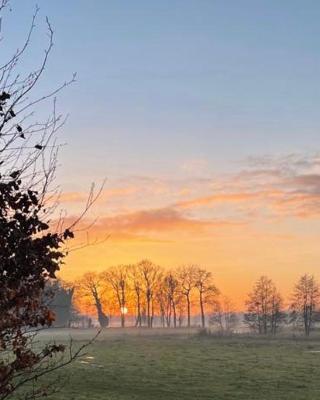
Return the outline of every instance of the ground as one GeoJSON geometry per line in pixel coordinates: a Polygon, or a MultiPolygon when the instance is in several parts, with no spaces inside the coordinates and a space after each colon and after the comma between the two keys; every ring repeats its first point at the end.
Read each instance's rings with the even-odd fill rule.
{"type": "MultiPolygon", "coordinates": [[[[200,336],[194,331],[185,331],[169,332],[157,330],[151,332],[134,330],[124,331],[111,328],[98,339],[88,350],[88,354],[68,368],[62,375],[69,378],[54,399],[119,400],[135,399],[144,400],[187,400],[191,399],[230,400],[270,399],[307,400],[320,399],[320,338],[312,338],[308,340],[301,338],[282,338],[276,339],[253,337],[230,337],[200,336]]],[[[76,339],[82,341],[94,332],[72,332],[76,339]]],[[[65,332],[54,334],[56,340],[64,338],[65,332]]]]}

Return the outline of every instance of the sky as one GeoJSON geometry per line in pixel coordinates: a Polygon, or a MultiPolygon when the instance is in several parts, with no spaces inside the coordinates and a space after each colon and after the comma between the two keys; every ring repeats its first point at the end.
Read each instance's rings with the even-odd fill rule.
{"type": "MultiPolygon", "coordinates": [[[[92,181],[98,185],[107,178],[102,194],[83,223],[98,219],[89,232],[90,240],[102,243],[71,252],[61,273],[65,279],[73,279],[87,271],[100,271],[113,264],[136,262],[145,257],[167,267],[188,263],[198,263],[212,271],[221,290],[241,305],[254,280],[262,274],[269,275],[284,293],[289,294],[298,275],[309,272],[320,278],[318,237],[320,228],[320,116],[319,112],[320,6],[319,1],[277,0],[196,0],[130,1],[38,0],[40,11],[30,53],[26,55],[24,68],[32,70],[43,52],[46,39],[44,18],[48,15],[55,31],[55,46],[38,91],[44,94],[77,72],[77,81],[58,96],[58,108],[70,117],[58,136],[65,145],[61,150],[57,180],[62,189],[61,205],[71,217],[81,212],[92,181]]],[[[5,49],[18,47],[25,36],[33,10],[33,3],[15,0],[4,24],[5,49]]]]}

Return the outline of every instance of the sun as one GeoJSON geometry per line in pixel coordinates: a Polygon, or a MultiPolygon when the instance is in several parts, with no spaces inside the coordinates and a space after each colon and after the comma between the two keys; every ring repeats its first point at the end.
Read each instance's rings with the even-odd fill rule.
{"type": "Polygon", "coordinates": [[[128,309],[126,307],[122,307],[120,308],[121,314],[127,314],[128,313],[128,309]]]}

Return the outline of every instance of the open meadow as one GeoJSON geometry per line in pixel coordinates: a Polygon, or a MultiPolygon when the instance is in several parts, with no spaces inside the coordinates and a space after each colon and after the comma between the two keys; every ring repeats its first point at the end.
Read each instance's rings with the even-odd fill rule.
{"type": "MultiPolygon", "coordinates": [[[[273,338],[241,336],[225,337],[199,335],[196,330],[167,330],[109,329],[102,333],[93,345],[87,350],[87,354],[59,373],[61,377],[61,391],[52,397],[56,399],[125,400],[129,399],[150,400],[167,399],[172,400],[205,399],[224,400],[233,399],[242,400],[256,399],[263,400],[268,399],[311,400],[320,398],[320,337],[312,337],[307,340],[301,337],[287,337],[273,338]]],[[[46,333],[46,337],[52,334],[58,341],[65,340],[70,332],[78,345],[94,334],[94,331],[76,330],[53,330],[46,333]]]]}

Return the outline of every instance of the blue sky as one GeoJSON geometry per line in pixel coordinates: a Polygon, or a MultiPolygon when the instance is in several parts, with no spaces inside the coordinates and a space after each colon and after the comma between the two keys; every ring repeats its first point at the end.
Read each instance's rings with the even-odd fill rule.
{"type": "MultiPolygon", "coordinates": [[[[75,171],[89,181],[106,176],[112,179],[118,175],[135,174],[147,175],[178,174],[180,165],[197,160],[205,160],[210,171],[222,171],[235,168],[238,161],[252,155],[281,154],[316,150],[320,142],[319,86],[320,36],[320,3],[316,1],[247,1],[183,0],[157,1],[59,0],[53,1],[39,0],[41,11],[33,47],[39,50],[43,49],[44,27],[41,18],[48,14],[56,31],[55,46],[42,86],[46,89],[69,77],[74,70],[78,73],[78,82],[62,94],[59,100],[60,107],[71,116],[62,133],[62,140],[68,143],[61,156],[61,163],[64,167],[61,179],[67,183],[74,181],[75,171]]],[[[16,0],[13,4],[11,31],[13,40],[21,38],[32,13],[32,1],[20,3],[16,0]]]]}

